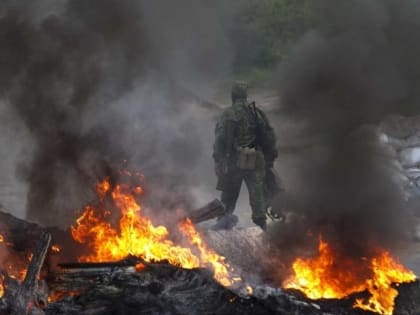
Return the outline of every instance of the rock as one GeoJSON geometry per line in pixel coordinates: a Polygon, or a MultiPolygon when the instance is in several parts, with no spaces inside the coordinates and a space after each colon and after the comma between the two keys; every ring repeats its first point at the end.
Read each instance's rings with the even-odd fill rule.
{"type": "Polygon", "coordinates": [[[234,228],[230,230],[221,230],[217,231],[209,230],[204,234],[207,244],[221,255],[227,258],[228,262],[237,269],[239,268],[243,273],[252,274],[257,273],[261,264],[261,257],[267,257],[268,243],[265,239],[265,235],[262,229],[258,227],[250,227],[248,228],[234,228]]]}

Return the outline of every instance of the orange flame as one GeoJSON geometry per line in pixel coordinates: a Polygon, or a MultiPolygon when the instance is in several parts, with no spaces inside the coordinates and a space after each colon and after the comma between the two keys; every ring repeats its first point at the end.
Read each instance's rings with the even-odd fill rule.
{"type": "Polygon", "coordinates": [[[236,279],[231,277],[229,271],[232,268],[225,261],[224,257],[220,256],[214,251],[208,248],[208,247],[203,241],[201,237],[190,220],[187,219],[179,224],[179,228],[182,233],[187,237],[191,244],[195,245],[198,248],[201,260],[201,264],[204,268],[208,264],[213,270],[215,279],[221,284],[228,287],[231,286],[236,279]]]}
{"type": "Polygon", "coordinates": [[[107,192],[109,191],[111,187],[110,183],[108,179],[105,180],[96,184],[96,191],[101,201],[103,201],[105,197],[107,192]]]}
{"type": "Polygon", "coordinates": [[[190,221],[186,220],[179,225],[181,231],[198,250],[199,256],[194,255],[191,249],[176,245],[169,237],[169,233],[166,227],[153,225],[150,219],[141,214],[142,209],[134,197],[144,192],[140,186],[132,188],[128,185],[118,185],[111,187],[110,180],[106,179],[95,186],[101,203],[100,207],[86,206],[84,212],[76,221],[76,225],[71,227],[72,236],[79,243],[87,244],[91,250],[90,254],[80,257],[79,261],[86,262],[117,261],[125,258],[130,255],[137,256],[148,262],[167,261],[171,264],[188,269],[211,266],[214,271],[216,279],[223,285],[229,285],[234,281],[229,279],[229,265],[224,262],[224,258],[208,248],[190,221]],[[111,198],[113,203],[121,212],[118,228],[114,228],[108,221],[111,211],[105,209],[103,201],[108,194],[111,198]]]}
{"type": "Polygon", "coordinates": [[[371,298],[367,301],[360,299],[356,299],[355,307],[383,314],[392,314],[394,306],[394,300],[398,295],[398,291],[392,287],[392,284],[399,284],[416,280],[416,275],[411,271],[406,268],[392,258],[389,252],[385,251],[371,260],[371,266],[374,274],[373,278],[366,281],[367,289],[371,294],[371,298]]]}
{"type": "Polygon", "coordinates": [[[135,269],[138,273],[139,272],[143,271],[146,267],[143,263],[138,263],[137,265],[136,263],[135,269]]]}
{"type": "MultiPolygon", "coordinates": [[[[115,205],[121,210],[121,218],[119,222],[120,231],[115,230],[110,223],[106,221],[107,212],[103,212],[99,209],[89,206],[85,207],[85,212],[76,220],[77,226],[72,226],[71,230],[73,238],[80,243],[87,243],[93,251],[92,253],[79,259],[80,261],[89,262],[114,261],[123,259],[130,255],[141,257],[147,262],[167,260],[172,264],[191,269],[199,266],[199,261],[188,248],[183,248],[174,245],[172,241],[168,239],[169,231],[163,226],[159,226],[155,227],[149,219],[140,215],[141,209],[127,186],[117,185],[111,192],[111,196],[115,205]]],[[[107,179],[96,187],[110,187],[107,179]]],[[[104,197],[101,190],[98,191],[100,198],[104,197]]]]}
{"type": "Polygon", "coordinates": [[[60,253],[61,249],[58,245],[52,245],[51,247],[51,251],[54,253],[60,253]]]}
{"type": "MultiPolygon", "coordinates": [[[[10,246],[12,244],[5,241],[4,236],[0,234],[0,251],[2,255],[2,264],[0,265],[0,269],[6,272],[9,277],[22,281],[25,278],[27,270],[27,266],[33,255],[30,253],[25,256],[23,255],[14,255],[7,250],[6,251],[6,246],[10,246]]],[[[5,290],[4,277],[0,275],[0,298],[4,296],[5,290]]]]}
{"type": "Polygon", "coordinates": [[[318,250],[318,256],[306,259],[297,258],[293,264],[294,274],[284,281],[283,287],[302,291],[308,298],[315,299],[319,299],[323,298],[330,299],[335,298],[340,299],[354,293],[368,290],[371,295],[368,301],[361,299],[357,300],[354,307],[360,308],[382,314],[392,314],[394,306],[394,299],[399,293],[390,285],[394,283],[412,282],[416,279],[414,273],[404,267],[393,259],[388,251],[384,250],[378,250],[378,254],[372,259],[362,258],[359,260],[351,258],[346,258],[338,257],[327,243],[320,238],[318,250]]]}
{"type": "MultiPolygon", "coordinates": [[[[14,279],[16,279],[22,282],[26,275],[27,269],[22,269],[21,267],[17,267],[14,265],[10,264],[6,266],[6,269],[8,276],[14,279]]],[[[0,276],[0,297],[1,299],[4,295],[5,291],[5,287],[4,280],[5,280],[3,276],[0,276]]]]}

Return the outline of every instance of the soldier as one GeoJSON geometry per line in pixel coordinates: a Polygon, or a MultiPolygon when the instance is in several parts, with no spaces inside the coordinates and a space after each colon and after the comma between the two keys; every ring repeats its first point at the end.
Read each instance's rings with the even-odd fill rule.
{"type": "Polygon", "coordinates": [[[217,189],[222,191],[221,199],[227,209],[227,214],[219,218],[213,229],[229,229],[236,225],[238,218],[233,214],[243,179],[248,187],[253,222],[264,230],[266,229],[266,202],[264,192],[266,169],[271,169],[277,156],[274,133],[265,114],[255,106],[255,102],[251,103],[247,102],[247,84],[243,82],[234,82],[231,93],[232,105],[223,112],[215,128],[215,139],[213,156],[215,163],[215,171],[218,178],[217,189]]]}

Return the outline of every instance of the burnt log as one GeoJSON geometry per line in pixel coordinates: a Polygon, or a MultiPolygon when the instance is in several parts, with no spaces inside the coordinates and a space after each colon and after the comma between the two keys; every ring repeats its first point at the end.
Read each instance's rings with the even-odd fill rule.
{"type": "MultiPolygon", "coordinates": [[[[292,315],[374,315],[374,313],[353,308],[354,300],[367,293],[358,293],[344,299],[314,301],[307,298],[302,294],[293,290],[287,291],[262,285],[254,288],[253,295],[246,297],[233,290],[223,287],[215,281],[209,271],[201,269],[185,270],[169,264],[145,264],[145,268],[140,271],[125,266],[85,269],[81,268],[71,271],[64,271],[55,275],[55,280],[49,283],[49,287],[55,290],[68,291],[62,299],[49,304],[45,311],[47,315],[65,315],[148,314],[166,314],[175,315],[180,314],[199,315],[252,314],[263,315],[267,314],[292,315]]],[[[420,305],[420,288],[418,283],[403,284],[398,288],[400,295],[396,302],[395,315],[417,315],[420,305]]]]}
{"type": "Polygon", "coordinates": [[[59,263],[58,266],[63,269],[66,270],[90,269],[117,268],[134,267],[138,264],[146,264],[146,262],[140,258],[135,256],[130,256],[120,261],[104,262],[88,262],[66,263],[59,263]]]}
{"type": "Polygon", "coordinates": [[[174,315],[188,314],[192,315],[217,314],[262,314],[288,314],[281,312],[282,305],[267,304],[256,297],[243,297],[222,286],[215,281],[209,271],[201,269],[188,270],[167,264],[147,264],[144,269],[139,272],[125,268],[111,268],[107,271],[94,269],[71,272],[66,271],[55,276],[55,280],[49,284],[53,291],[66,290],[76,292],[73,296],[68,295],[60,301],[50,303],[46,309],[46,314],[88,315],[99,314],[169,314],[174,315]]]}
{"type": "Polygon", "coordinates": [[[11,277],[5,272],[3,272],[5,289],[5,294],[3,298],[2,305],[4,305],[7,312],[12,315],[27,315],[44,314],[42,308],[47,305],[48,291],[44,282],[40,286],[38,283],[38,279],[48,251],[51,239],[51,235],[49,233],[45,232],[38,241],[27,270],[24,280],[21,282],[11,277]]]}
{"type": "Polygon", "coordinates": [[[226,211],[225,207],[221,201],[217,199],[215,199],[203,207],[202,207],[189,212],[187,216],[194,224],[197,224],[205,221],[210,220],[223,215],[227,212],[226,211]]]}
{"type": "Polygon", "coordinates": [[[38,240],[43,231],[46,231],[42,227],[34,223],[19,219],[8,213],[0,211],[0,233],[6,241],[10,243],[16,251],[21,251],[25,252],[32,249],[35,245],[37,239],[38,240]]]}

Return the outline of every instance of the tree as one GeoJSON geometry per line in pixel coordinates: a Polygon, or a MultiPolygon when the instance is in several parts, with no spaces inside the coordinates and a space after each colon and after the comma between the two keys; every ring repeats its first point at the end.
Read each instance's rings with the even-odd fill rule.
{"type": "Polygon", "coordinates": [[[310,29],[316,26],[320,23],[320,17],[321,1],[305,0],[239,0],[239,5],[235,8],[236,13],[233,21],[227,25],[228,33],[235,49],[235,56],[234,71],[243,71],[252,68],[271,68],[281,60],[287,57],[290,49],[297,39],[310,29]]]}

